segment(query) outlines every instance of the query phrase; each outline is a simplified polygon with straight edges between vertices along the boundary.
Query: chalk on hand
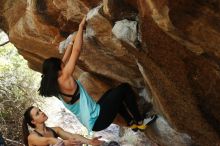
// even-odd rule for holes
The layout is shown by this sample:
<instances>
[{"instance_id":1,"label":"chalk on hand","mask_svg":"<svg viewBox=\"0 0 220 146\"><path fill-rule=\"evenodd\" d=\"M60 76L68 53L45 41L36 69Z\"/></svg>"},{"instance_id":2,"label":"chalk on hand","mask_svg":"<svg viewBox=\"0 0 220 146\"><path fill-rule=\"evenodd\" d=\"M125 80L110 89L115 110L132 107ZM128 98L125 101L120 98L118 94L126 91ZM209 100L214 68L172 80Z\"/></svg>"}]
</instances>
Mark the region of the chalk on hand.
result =
<instances>
[{"instance_id":1,"label":"chalk on hand","mask_svg":"<svg viewBox=\"0 0 220 146\"><path fill-rule=\"evenodd\" d=\"M67 39L61 42L60 43L58 49L60 54L63 54L68 45L72 40L72 39L76 34L76 32L75 32L71 34L67 37Z\"/></svg>"}]
</instances>

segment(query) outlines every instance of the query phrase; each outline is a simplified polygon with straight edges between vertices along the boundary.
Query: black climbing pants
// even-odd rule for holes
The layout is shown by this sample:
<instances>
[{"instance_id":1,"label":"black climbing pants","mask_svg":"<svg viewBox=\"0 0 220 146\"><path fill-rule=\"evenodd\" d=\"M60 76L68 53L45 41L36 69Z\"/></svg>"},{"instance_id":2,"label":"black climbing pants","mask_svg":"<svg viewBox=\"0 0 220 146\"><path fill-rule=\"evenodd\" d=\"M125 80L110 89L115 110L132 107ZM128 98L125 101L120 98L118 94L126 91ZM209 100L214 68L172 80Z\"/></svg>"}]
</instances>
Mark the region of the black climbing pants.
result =
<instances>
[{"instance_id":1,"label":"black climbing pants","mask_svg":"<svg viewBox=\"0 0 220 146\"><path fill-rule=\"evenodd\" d=\"M93 128L93 131L98 131L102 130L106 128L111 124L118 113L124 118L127 123L129 123L134 120L134 121L139 122L137 121L141 121L144 119L141 116L137 106L137 102L136 101L134 92L129 84L125 83L124 83L114 88L113 88L104 93L98 102L98 103L100 106L100 112L99 116L96 121Z\"/></svg>"}]
</instances>

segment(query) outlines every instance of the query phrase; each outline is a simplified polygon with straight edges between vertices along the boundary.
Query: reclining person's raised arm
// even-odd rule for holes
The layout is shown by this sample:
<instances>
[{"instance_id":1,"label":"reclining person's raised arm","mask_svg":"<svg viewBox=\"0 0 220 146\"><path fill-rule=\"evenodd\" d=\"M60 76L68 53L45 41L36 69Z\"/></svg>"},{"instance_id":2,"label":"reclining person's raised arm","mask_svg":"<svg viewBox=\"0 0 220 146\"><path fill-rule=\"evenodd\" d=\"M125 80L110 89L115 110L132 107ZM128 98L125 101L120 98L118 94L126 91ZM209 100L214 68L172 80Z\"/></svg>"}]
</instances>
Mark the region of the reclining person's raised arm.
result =
<instances>
[{"instance_id":1,"label":"reclining person's raised arm","mask_svg":"<svg viewBox=\"0 0 220 146\"><path fill-rule=\"evenodd\" d=\"M90 144L94 146L97 146L102 144L104 142L98 139L102 137L96 137L92 139L88 139L84 137L81 135L77 134L73 134L65 131L61 128L59 127L55 127L55 129L56 133L60 136L59 137L65 140L72 139L76 139L74 140L79 141L83 144Z\"/></svg>"},{"instance_id":2,"label":"reclining person's raised arm","mask_svg":"<svg viewBox=\"0 0 220 146\"><path fill-rule=\"evenodd\" d=\"M37 135L33 134L30 134L28 137L28 142L30 146L35 145L46 145L55 144L59 141L58 140L57 138L49 137L41 137Z\"/></svg>"}]
</instances>

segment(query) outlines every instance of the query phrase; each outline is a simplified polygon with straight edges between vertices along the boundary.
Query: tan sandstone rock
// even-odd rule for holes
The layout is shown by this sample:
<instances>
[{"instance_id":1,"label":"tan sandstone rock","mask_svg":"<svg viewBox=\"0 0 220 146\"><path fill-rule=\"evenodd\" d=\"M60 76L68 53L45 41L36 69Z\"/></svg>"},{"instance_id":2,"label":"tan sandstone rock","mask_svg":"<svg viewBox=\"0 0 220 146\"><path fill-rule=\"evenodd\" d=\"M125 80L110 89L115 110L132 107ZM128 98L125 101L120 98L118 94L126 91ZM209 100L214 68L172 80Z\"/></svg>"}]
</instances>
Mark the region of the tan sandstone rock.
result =
<instances>
[{"instance_id":1,"label":"tan sandstone rock","mask_svg":"<svg viewBox=\"0 0 220 146\"><path fill-rule=\"evenodd\" d=\"M80 78L92 96L97 100L104 91L122 82L129 82L139 94L142 89L147 91L154 110L161 115L161 119L149 128L145 132L152 140L160 145L171 146L188 145L211 146L216 146L220 145L220 51L220 24L219 1L179 0L80 0L12 0L2 0L0 3L0 28L4 30L9 36L10 41L17 47L19 52L28 62L30 67L35 70L41 71L41 65L44 59L51 56L61 57L58 51L59 42L64 40L68 35L77 30L79 23L83 16L87 14L87 24L84 37L84 45L78 63L77 70L74 76ZM112 32L115 25L118 21L125 22L137 21L137 27L135 32L137 39L127 42L128 38L124 39L119 37ZM167 125L174 131L165 135L161 134L160 122L163 118L167 121ZM179 133L187 134L186 142L173 136L185 137ZM139 105L141 109L145 108L143 103ZM120 119L117 123L124 123ZM130 31L128 26L127 30Z\"/></svg>"}]
</instances>

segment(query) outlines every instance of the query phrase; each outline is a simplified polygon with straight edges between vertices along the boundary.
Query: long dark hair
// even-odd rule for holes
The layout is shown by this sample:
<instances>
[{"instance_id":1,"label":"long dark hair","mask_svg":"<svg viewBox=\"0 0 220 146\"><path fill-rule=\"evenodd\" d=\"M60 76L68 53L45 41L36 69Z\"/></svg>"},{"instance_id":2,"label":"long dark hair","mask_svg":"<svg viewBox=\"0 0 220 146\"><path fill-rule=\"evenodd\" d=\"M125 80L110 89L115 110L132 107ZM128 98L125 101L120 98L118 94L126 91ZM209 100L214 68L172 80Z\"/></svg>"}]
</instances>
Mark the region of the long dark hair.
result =
<instances>
[{"instance_id":1,"label":"long dark hair","mask_svg":"<svg viewBox=\"0 0 220 146\"><path fill-rule=\"evenodd\" d=\"M31 124L32 118L32 117L30 113L31 111L34 107L35 106L32 106L30 107L25 111L24 115L23 124L22 122L23 137L23 141L25 145L26 146L28 146L28 136L29 134L28 125L33 128L37 127L32 123Z\"/></svg>"},{"instance_id":2,"label":"long dark hair","mask_svg":"<svg viewBox=\"0 0 220 146\"><path fill-rule=\"evenodd\" d=\"M42 96L49 96L47 97L54 96L58 96L59 92L59 87L57 79L58 79L58 71L62 70L61 69L61 65L62 63L61 59L53 57L46 59L43 64L42 72L42 76L41 85L39 89L39 94Z\"/></svg>"}]
</instances>

